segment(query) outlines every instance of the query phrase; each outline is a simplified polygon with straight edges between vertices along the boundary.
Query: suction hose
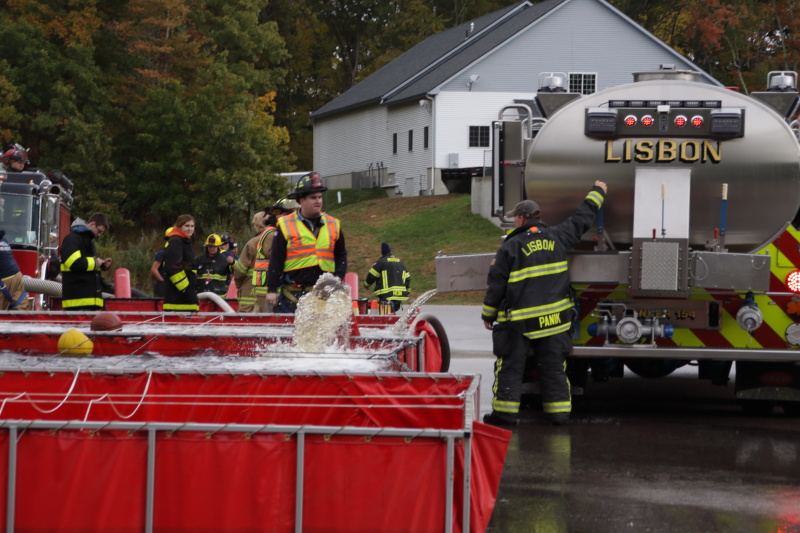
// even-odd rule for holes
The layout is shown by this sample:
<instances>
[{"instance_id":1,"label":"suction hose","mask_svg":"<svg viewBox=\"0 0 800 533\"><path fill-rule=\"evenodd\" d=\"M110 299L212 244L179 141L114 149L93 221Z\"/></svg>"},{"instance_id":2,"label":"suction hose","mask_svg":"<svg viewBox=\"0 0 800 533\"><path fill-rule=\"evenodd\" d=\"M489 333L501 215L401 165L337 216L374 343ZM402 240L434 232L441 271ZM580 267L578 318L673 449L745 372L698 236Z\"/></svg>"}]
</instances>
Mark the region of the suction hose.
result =
<instances>
[{"instance_id":1,"label":"suction hose","mask_svg":"<svg viewBox=\"0 0 800 533\"><path fill-rule=\"evenodd\" d=\"M62 286L60 282L45 280L23 276L25 290L32 293L41 294L52 297L61 298L62 294Z\"/></svg>"},{"instance_id":2,"label":"suction hose","mask_svg":"<svg viewBox=\"0 0 800 533\"><path fill-rule=\"evenodd\" d=\"M205 300L210 300L216 304L218 308L220 308L224 314L236 314L232 307L220 296L212 292L203 292L198 294L198 299Z\"/></svg>"}]
</instances>

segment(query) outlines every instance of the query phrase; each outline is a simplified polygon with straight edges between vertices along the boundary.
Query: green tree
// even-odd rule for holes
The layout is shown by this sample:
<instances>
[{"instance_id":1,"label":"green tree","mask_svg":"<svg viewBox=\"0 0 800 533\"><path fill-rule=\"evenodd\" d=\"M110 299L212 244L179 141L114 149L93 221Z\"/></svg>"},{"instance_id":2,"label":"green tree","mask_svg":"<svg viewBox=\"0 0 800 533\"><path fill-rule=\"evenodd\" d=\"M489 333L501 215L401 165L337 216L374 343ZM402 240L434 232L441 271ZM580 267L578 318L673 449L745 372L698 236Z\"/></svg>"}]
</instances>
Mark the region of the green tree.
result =
<instances>
[{"instance_id":1,"label":"green tree","mask_svg":"<svg viewBox=\"0 0 800 533\"><path fill-rule=\"evenodd\" d=\"M125 129L119 135L119 162L126 168L128 193L124 209L143 217L151 213L158 225L172 221L177 214L189 212L198 218L231 220L233 224L250 219L250 215L286 192L286 180L275 175L290 168L287 149L288 139L285 129L274 127L272 98L275 86L284 73L274 66L286 55L283 43L273 23L258 23L259 3L251 0L232 2L171 0L162 3L155 0L131 0L125 18L114 27L136 67L120 80L120 94L127 93Z\"/></svg>"},{"instance_id":2,"label":"green tree","mask_svg":"<svg viewBox=\"0 0 800 533\"><path fill-rule=\"evenodd\" d=\"M116 178L110 159L112 145L104 129L106 117L112 112L102 74L94 60L94 37L102 24L94 2L87 2L74 9L55 2L50 3L18 0L2 11L3 22L0 26L0 54L5 60L4 80L8 91L6 98L13 98L15 111L10 118L21 117L14 132L20 136L13 140L29 147L35 164L47 171L54 168L62 169L83 192L76 196L75 209L81 213L101 210L108 211L121 199L122 189L115 186ZM7 130L3 136L11 136L12 130Z\"/></svg>"},{"instance_id":3,"label":"green tree","mask_svg":"<svg viewBox=\"0 0 800 533\"><path fill-rule=\"evenodd\" d=\"M0 149L19 136L18 129L22 122L23 117L18 106L20 95L18 88L4 75L0 74ZM6 72L10 67L7 61L0 59L0 72Z\"/></svg>"}]
</instances>

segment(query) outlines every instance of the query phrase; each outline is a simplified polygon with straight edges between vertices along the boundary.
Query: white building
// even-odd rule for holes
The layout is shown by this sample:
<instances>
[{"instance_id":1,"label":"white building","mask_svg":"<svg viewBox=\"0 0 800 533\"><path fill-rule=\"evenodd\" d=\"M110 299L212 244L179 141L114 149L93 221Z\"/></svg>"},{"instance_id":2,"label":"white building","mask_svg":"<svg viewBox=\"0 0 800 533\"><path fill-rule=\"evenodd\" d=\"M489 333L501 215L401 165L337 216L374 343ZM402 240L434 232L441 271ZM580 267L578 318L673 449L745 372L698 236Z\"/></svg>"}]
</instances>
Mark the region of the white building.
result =
<instances>
[{"instance_id":1,"label":"white building","mask_svg":"<svg viewBox=\"0 0 800 533\"><path fill-rule=\"evenodd\" d=\"M400 195L441 194L453 191L468 192L472 176L482 174L491 164L490 127L504 106L533 99L544 73L567 73L570 91L586 94L633 81L632 72L655 70L662 64L672 64L678 69L701 70L604 0L547 0L537 3L523 1L428 38L312 114L314 129L314 169L321 173L330 188L357 188L383 186ZM719 86L718 82L701 71L703 81Z\"/></svg>"}]
</instances>

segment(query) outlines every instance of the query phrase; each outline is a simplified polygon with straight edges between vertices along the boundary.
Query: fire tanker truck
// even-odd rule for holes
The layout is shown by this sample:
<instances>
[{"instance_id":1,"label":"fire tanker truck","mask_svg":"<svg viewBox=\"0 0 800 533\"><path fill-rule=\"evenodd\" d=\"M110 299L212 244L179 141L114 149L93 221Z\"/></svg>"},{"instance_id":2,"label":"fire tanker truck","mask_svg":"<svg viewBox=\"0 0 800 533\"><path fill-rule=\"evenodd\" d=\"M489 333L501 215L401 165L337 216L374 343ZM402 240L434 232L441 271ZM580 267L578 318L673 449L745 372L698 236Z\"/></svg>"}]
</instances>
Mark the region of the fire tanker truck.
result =
<instances>
[{"instance_id":1,"label":"fire tanker truck","mask_svg":"<svg viewBox=\"0 0 800 533\"><path fill-rule=\"evenodd\" d=\"M46 174L38 170L27 170L20 172L0 169L0 229L5 230L5 237L11 246L14 257L26 279L26 288L35 293L34 307L41 309L48 306L46 296L50 283L45 280L58 274L52 267L58 256L58 248L70 229L70 211L73 201L73 182L58 169Z\"/></svg>"},{"instance_id":2,"label":"fire tanker truck","mask_svg":"<svg viewBox=\"0 0 800 533\"><path fill-rule=\"evenodd\" d=\"M663 67L659 70L634 74L634 82L584 96L563 91L565 78L554 72L541 76L542 86L534 100L505 107L493 125L492 216L500 217L522 199L533 198L541 205L544 222L559 223L577 208L594 179L607 182L610 192L596 224L570 258L570 273L577 316L568 371L573 385L585 385L590 367L594 380L623 375L624 366L642 377L662 377L687 364L697 365L699 378L726 385L735 361L735 395L747 411L769 412L779 404L787 415L800 415L800 147L795 116L799 107L796 72L771 72L768 77L768 90L749 95L699 82L699 73ZM436 257L438 291L484 289L492 254Z\"/></svg>"}]
</instances>

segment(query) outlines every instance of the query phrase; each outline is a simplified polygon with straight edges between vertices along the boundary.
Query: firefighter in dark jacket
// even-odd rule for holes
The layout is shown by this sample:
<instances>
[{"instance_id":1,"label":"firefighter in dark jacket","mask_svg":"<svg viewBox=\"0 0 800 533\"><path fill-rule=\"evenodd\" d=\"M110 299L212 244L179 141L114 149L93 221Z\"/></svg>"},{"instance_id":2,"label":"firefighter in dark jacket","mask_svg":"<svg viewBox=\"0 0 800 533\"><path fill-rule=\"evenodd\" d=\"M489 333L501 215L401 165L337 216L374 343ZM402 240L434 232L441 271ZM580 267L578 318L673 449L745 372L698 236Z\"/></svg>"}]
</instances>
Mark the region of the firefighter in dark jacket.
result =
<instances>
[{"instance_id":1,"label":"firefighter in dark jacket","mask_svg":"<svg viewBox=\"0 0 800 533\"><path fill-rule=\"evenodd\" d=\"M311 172L300 178L294 192L286 197L297 200L300 207L293 213L279 219L271 249L268 269L266 302L276 308L276 312L294 313L300 297L312 290L315 283L324 272L330 272L343 280L347 270L347 255L340 221L322 211L322 192L327 190L317 172Z\"/></svg>"},{"instance_id":2,"label":"firefighter in dark jacket","mask_svg":"<svg viewBox=\"0 0 800 533\"><path fill-rule=\"evenodd\" d=\"M381 246L381 257L370 269L363 284L365 289L375 284L374 293L381 307L381 314L387 314L398 311L402 303L409 298L410 275L401 260L393 256L389 244L384 242Z\"/></svg>"},{"instance_id":3,"label":"firefighter in dark jacket","mask_svg":"<svg viewBox=\"0 0 800 533\"><path fill-rule=\"evenodd\" d=\"M197 278L194 261L195 257L191 239L195 229L195 219L190 215L183 214L178 217L169 236L165 252L164 263L166 274L165 293L163 307L164 311L197 312L199 308L196 288Z\"/></svg>"},{"instance_id":4,"label":"firefighter in dark jacket","mask_svg":"<svg viewBox=\"0 0 800 533\"><path fill-rule=\"evenodd\" d=\"M95 238L103 234L109 227L106 216L100 212L91 216L85 224L79 219L73 223L71 232L64 238L60 248L61 273L62 277L62 308L67 311L82 310L96 310L103 309L104 305L102 296L103 286L100 271L108 270L111 264L111 258L104 259L96 257Z\"/></svg>"},{"instance_id":5,"label":"firefighter in dark jacket","mask_svg":"<svg viewBox=\"0 0 800 533\"><path fill-rule=\"evenodd\" d=\"M484 417L484 422L500 426L517 424L526 358L531 347L539 369L543 409L552 424L561 425L568 421L571 410L570 386L566 374L566 358L572 347L570 331L574 312L570 293L567 254L593 224L598 210L602 207L607 187L605 183L598 180L576 212L560 224L549 226L541 222L539 206L532 200L521 201L507 216L513 216L515 228L509 234L493 260L488 277L488 286L482 310L482 318L486 328L492 330L496 359L492 411Z\"/></svg>"},{"instance_id":6,"label":"firefighter in dark jacket","mask_svg":"<svg viewBox=\"0 0 800 533\"><path fill-rule=\"evenodd\" d=\"M197 272L197 292L211 292L224 297L227 293L229 281L232 271L234 261L232 257L224 255L221 251L222 240L218 234L210 234L206 240L205 245L205 252L195 258L195 264Z\"/></svg>"}]
</instances>

